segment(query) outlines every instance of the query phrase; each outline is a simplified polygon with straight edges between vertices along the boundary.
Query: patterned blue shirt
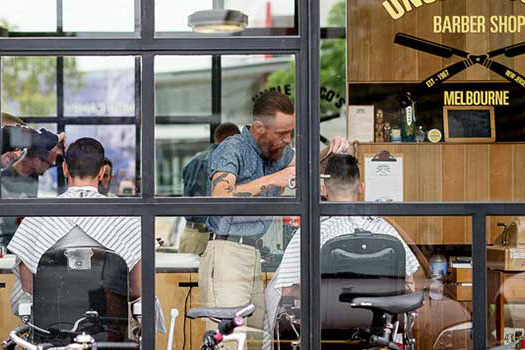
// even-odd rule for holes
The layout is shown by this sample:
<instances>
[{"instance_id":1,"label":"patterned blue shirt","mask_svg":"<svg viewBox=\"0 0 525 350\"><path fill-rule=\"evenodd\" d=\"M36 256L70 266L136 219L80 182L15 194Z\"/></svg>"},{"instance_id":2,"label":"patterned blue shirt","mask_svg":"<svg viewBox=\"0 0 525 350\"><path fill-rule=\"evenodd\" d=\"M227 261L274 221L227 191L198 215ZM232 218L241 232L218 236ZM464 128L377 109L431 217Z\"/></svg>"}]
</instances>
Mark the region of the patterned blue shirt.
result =
<instances>
[{"instance_id":1,"label":"patterned blue shirt","mask_svg":"<svg viewBox=\"0 0 525 350\"><path fill-rule=\"evenodd\" d=\"M267 161L261 158L262 153L256 141L251 134L247 127L244 127L241 134L230 137L219 145L210 157L208 172L208 194L211 195L211 180L217 172L225 172L234 174L237 178L236 183L238 185L246 184L264 176L275 173L287 167L294 157L294 152L288 145L284 150L280 159L276 161ZM262 236L268 229L271 224L273 217L252 217L245 216L241 217L229 216L213 216L208 218L207 226L210 231L221 235L250 236ZM278 187L273 187L268 191L261 193L260 196L269 197L278 197L280 191Z\"/></svg>"}]
</instances>

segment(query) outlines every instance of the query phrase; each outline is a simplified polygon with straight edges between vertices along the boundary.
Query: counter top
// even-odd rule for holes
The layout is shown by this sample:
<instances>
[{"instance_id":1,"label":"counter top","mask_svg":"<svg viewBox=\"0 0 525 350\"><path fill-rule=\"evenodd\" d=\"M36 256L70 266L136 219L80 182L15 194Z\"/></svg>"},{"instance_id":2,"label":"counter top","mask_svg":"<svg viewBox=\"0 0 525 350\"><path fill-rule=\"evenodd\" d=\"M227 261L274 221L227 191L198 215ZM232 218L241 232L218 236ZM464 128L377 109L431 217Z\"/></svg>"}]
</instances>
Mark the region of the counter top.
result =
<instances>
[{"instance_id":1,"label":"counter top","mask_svg":"<svg viewBox=\"0 0 525 350\"><path fill-rule=\"evenodd\" d=\"M199 265L199 256L194 254L174 253L156 253L155 261L156 265L156 273L171 272L197 272ZM0 259L0 273L10 273L15 264L15 254L8 254L1 258Z\"/></svg>"}]
</instances>

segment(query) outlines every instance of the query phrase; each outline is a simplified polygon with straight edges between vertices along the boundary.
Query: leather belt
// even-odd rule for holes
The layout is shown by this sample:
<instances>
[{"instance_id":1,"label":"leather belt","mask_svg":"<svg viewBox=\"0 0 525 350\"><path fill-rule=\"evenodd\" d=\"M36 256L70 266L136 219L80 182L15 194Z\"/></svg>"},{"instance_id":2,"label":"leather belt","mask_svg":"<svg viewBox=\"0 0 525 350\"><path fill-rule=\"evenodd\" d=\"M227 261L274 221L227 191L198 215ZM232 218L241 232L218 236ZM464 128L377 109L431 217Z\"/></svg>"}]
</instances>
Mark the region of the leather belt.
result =
<instances>
[{"instance_id":1,"label":"leather belt","mask_svg":"<svg viewBox=\"0 0 525 350\"><path fill-rule=\"evenodd\" d=\"M263 244L263 243L262 239L255 238L243 236L221 235L219 235L211 233L210 236L210 240L222 240L235 242L241 244L248 245L258 249L262 248Z\"/></svg>"},{"instance_id":2,"label":"leather belt","mask_svg":"<svg viewBox=\"0 0 525 350\"><path fill-rule=\"evenodd\" d=\"M207 228L205 223L196 223L187 221L185 226L191 229L195 229L199 231L200 232L207 232Z\"/></svg>"}]
</instances>

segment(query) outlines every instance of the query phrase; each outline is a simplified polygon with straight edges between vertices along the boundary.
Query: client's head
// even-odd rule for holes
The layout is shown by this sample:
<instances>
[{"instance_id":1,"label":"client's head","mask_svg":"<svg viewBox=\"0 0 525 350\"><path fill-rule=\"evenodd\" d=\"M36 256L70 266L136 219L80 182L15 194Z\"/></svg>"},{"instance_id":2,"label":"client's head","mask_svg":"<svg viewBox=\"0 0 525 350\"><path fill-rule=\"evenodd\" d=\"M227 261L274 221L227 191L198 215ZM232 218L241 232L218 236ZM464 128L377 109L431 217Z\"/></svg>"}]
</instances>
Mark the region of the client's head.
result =
<instances>
[{"instance_id":1,"label":"client's head","mask_svg":"<svg viewBox=\"0 0 525 350\"><path fill-rule=\"evenodd\" d=\"M324 180L325 193L328 201L357 201L359 195L363 190L363 186L360 180L360 174L357 160L354 156L346 154L334 154L329 157L324 174L328 176Z\"/></svg>"},{"instance_id":2,"label":"client's head","mask_svg":"<svg viewBox=\"0 0 525 350\"><path fill-rule=\"evenodd\" d=\"M105 170L104 159L104 148L100 142L92 138L85 137L77 140L69 146L66 152L66 160L63 164L64 175L68 178L68 182L70 186L86 186L90 185L94 187L98 187L99 181L103 178Z\"/></svg>"}]
</instances>

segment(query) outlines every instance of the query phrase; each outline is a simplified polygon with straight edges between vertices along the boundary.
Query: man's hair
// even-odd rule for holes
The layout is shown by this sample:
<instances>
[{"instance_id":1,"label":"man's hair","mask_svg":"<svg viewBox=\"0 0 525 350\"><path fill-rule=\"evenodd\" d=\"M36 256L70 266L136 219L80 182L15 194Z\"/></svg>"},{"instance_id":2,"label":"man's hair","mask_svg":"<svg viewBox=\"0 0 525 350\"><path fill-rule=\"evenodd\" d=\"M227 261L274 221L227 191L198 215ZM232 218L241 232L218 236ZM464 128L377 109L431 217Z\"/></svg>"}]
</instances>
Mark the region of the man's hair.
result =
<instances>
[{"instance_id":1,"label":"man's hair","mask_svg":"<svg viewBox=\"0 0 525 350\"><path fill-rule=\"evenodd\" d=\"M2 112L1 115L1 120L2 126L9 125L26 125L26 124L22 119L11 114L6 112Z\"/></svg>"},{"instance_id":2,"label":"man's hair","mask_svg":"<svg viewBox=\"0 0 525 350\"><path fill-rule=\"evenodd\" d=\"M219 125L216 129L214 133L214 140L216 143L220 143L226 139L227 137L235 135L240 133L238 126L233 123L227 122Z\"/></svg>"},{"instance_id":3,"label":"man's hair","mask_svg":"<svg viewBox=\"0 0 525 350\"><path fill-rule=\"evenodd\" d=\"M100 142L92 138L85 137L77 140L68 147L66 154L66 159L67 167L71 177L77 177L84 178L89 177L93 178L97 175L104 164L104 148Z\"/></svg>"},{"instance_id":4,"label":"man's hair","mask_svg":"<svg viewBox=\"0 0 525 350\"><path fill-rule=\"evenodd\" d=\"M261 94L255 101L253 108L253 119L261 121L266 124L269 120L269 117L274 118L278 112L285 114L290 115L294 113L294 106L292 102L289 97L282 93L277 91L268 91Z\"/></svg>"},{"instance_id":5,"label":"man's hair","mask_svg":"<svg viewBox=\"0 0 525 350\"><path fill-rule=\"evenodd\" d=\"M330 177L324 180L326 185L329 190L347 191L351 190L353 192L359 189L360 177L360 173L358 165L358 160L352 155L336 153L330 156L327 162L326 168L324 172L325 175L329 175Z\"/></svg>"},{"instance_id":6,"label":"man's hair","mask_svg":"<svg viewBox=\"0 0 525 350\"><path fill-rule=\"evenodd\" d=\"M105 165L109 166L111 171L110 174L111 176L113 172L113 167L112 162L109 158L105 157L104 156L103 165Z\"/></svg>"}]
</instances>

